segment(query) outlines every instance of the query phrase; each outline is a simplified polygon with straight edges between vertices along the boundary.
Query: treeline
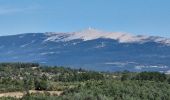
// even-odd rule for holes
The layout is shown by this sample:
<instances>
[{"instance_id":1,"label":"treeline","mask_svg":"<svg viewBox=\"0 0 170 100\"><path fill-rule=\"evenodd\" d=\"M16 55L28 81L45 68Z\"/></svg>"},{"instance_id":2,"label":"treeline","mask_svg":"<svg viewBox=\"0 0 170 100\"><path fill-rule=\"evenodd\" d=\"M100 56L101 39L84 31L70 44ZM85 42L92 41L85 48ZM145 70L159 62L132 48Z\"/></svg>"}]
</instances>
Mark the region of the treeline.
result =
<instances>
[{"instance_id":1,"label":"treeline","mask_svg":"<svg viewBox=\"0 0 170 100\"><path fill-rule=\"evenodd\" d=\"M37 67L41 66L37 63L25 63L17 62L15 63L0 63L0 68L8 67L19 68L27 68L33 67Z\"/></svg>"},{"instance_id":2,"label":"treeline","mask_svg":"<svg viewBox=\"0 0 170 100\"><path fill-rule=\"evenodd\" d=\"M163 82L167 81L168 83L170 79L170 77L164 73L156 72L148 72L144 71L146 72L134 73L130 72L126 72L122 73L121 79L122 81L127 80L133 80L148 81Z\"/></svg>"}]
</instances>

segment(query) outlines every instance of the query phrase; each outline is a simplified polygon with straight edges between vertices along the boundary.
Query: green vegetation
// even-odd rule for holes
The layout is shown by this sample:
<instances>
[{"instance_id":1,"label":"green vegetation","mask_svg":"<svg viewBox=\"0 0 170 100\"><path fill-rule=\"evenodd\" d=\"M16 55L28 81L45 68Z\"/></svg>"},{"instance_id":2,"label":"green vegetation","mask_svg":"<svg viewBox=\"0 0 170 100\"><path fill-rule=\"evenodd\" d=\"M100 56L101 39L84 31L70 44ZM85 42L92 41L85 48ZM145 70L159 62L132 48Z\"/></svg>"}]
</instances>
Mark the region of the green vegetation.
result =
<instances>
[{"instance_id":1,"label":"green vegetation","mask_svg":"<svg viewBox=\"0 0 170 100\"><path fill-rule=\"evenodd\" d=\"M0 97L0 100L170 100L170 76L162 73L156 72L144 72L138 73L125 71L121 72L110 73L102 72L87 71L80 69L73 69L60 67L56 67L40 66L39 64L29 63L0 63L0 94L14 92L12 93L19 92L24 93L22 97L18 98L12 97ZM31 91L37 91L35 92L29 92Z\"/></svg>"}]
</instances>

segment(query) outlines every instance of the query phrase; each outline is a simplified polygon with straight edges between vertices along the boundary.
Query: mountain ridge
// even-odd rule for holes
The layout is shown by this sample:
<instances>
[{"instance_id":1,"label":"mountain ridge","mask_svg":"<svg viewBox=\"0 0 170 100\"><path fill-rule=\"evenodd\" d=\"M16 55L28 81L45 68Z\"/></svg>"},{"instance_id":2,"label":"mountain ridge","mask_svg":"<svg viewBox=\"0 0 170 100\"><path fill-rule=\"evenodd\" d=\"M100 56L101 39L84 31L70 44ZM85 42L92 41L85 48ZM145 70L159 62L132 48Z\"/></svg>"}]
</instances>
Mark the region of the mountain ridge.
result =
<instances>
[{"instance_id":1,"label":"mountain ridge","mask_svg":"<svg viewBox=\"0 0 170 100\"><path fill-rule=\"evenodd\" d=\"M156 71L160 71L165 72L170 70L169 66L170 64L169 60L170 58L170 48L169 43L165 42L169 40L167 38L157 37L150 37L142 41L136 42L131 42L127 41L121 42L117 39L112 39L116 37L110 37L106 38L109 33L107 33L106 37L102 37L102 33L95 30L91 31L87 30L86 31L65 33L31 33L15 35L7 36L0 36L0 62L37 62L41 64L50 65L56 65L77 68L81 68L90 70L107 71L119 71L123 70L138 71L150 71L148 70ZM94 31L97 32L90 37L89 33L94 33ZM97 37L96 34L101 34ZM137 36L140 37L142 36Z\"/></svg>"},{"instance_id":2,"label":"mountain ridge","mask_svg":"<svg viewBox=\"0 0 170 100\"><path fill-rule=\"evenodd\" d=\"M166 37L158 36L142 35L134 35L129 33L123 32L108 32L102 31L94 28L88 27L90 28L81 31L73 32L45 32L37 33L39 32L35 33L23 33L12 35L6 35L0 36L0 37L13 36L19 36L21 37L28 34L45 34L47 37L48 38L44 40L46 41L70 41L76 39L74 40L79 39L80 39L84 41L86 41L96 39L103 38L117 40L121 43L130 43L139 42L137 43L149 42L151 41L160 43L165 44L169 46L170 44L170 38Z\"/></svg>"}]
</instances>

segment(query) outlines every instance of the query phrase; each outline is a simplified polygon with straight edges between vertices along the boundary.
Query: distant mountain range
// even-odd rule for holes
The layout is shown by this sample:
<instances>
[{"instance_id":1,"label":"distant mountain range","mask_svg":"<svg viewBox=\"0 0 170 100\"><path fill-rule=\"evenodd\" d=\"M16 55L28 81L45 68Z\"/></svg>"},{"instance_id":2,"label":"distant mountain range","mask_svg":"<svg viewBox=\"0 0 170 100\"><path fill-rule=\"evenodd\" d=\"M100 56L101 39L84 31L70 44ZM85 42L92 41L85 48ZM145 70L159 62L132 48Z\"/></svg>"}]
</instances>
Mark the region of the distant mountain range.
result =
<instances>
[{"instance_id":1,"label":"distant mountain range","mask_svg":"<svg viewBox=\"0 0 170 100\"><path fill-rule=\"evenodd\" d=\"M49 32L45 33L29 33L14 35L4 36L0 36L0 62L37 62L46 65L54 65L70 67L75 68L81 68L90 70L105 71L121 71L125 70L134 71L151 71L170 72L170 39L162 37L137 35L137 36L125 33L104 32L94 29L90 28L83 31L78 32L62 33Z\"/></svg>"}]
</instances>

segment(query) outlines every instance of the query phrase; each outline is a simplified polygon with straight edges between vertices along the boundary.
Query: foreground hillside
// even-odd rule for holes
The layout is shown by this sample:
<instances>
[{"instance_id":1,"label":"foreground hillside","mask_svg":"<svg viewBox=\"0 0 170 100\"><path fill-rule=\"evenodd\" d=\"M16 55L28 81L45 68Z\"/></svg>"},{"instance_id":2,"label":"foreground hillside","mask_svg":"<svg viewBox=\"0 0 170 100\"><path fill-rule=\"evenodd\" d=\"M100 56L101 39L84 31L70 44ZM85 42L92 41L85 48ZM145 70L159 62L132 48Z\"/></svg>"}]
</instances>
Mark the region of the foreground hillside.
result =
<instances>
[{"instance_id":1,"label":"foreground hillside","mask_svg":"<svg viewBox=\"0 0 170 100\"><path fill-rule=\"evenodd\" d=\"M3 100L170 100L170 79L169 75L166 75L162 73L154 72L150 72L132 73L127 71L111 73L101 72L86 71L81 69L76 70L68 68L59 67L55 67L41 66L39 64L31 63L0 63L0 99Z\"/></svg>"}]
</instances>

